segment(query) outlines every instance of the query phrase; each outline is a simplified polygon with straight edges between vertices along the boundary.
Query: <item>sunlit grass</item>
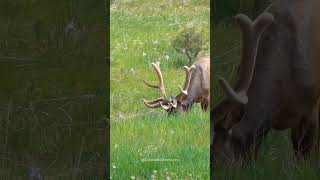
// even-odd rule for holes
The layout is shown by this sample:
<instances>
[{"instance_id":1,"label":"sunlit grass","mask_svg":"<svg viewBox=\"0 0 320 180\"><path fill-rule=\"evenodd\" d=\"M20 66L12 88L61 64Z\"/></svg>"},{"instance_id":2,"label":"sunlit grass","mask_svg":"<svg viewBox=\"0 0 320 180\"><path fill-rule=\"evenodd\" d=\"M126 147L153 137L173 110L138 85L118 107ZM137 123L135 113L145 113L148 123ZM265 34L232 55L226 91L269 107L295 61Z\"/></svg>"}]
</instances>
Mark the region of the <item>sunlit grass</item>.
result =
<instances>
[{"instance_id":1,"label":"sunlit grass","mask_svg":"<svg viewBox=\"0 0 320 180\"><path fill-rule=\"evenodd\" d=\"M172 92L175 96L179 91L178 86L183 84L185 77L183 67L187 62L186 58L174 51L170 43L180 28L190 23L204 27L204 38L209 39L209 1L189 1L185 4L180 1L163 0L159 1L146 1L142 0L130 1L121 0L114 2L111 8L111 97L111 175L113 179L144 179L153 177L159 179L164 179L168 176L173 179L190 177L194 179L209 179L209 113L202 113L199 104L195 104L191 113L169 117L162 109L148 109L143 105L141 98L154 99L159 96L159 91L145 87L142 81L157 82L157 76L150 65L152 61L159 60L164 79L167 93ZM160 159L160 161L143 161L143 159ZM209 40L205 52L209 52Z\"/></svg>"},{"instance_id":2,"label":"sunlit grass","mask_svg":"<svg viewBox=\"0 0 320 180\"><path fill-rule=\"evenodd\" d=\"M188 115L168 118L164 113L150 112L146 112L132 119L123 121L112 121L111 152L111 161L117 168L111 167L111 174L114 179L121 179L126 178L130 175L144 179L151 175L153 170L158 171L157 176L165 177L168 172L176 173L168 175L172 178L177 177L182 178L187 177L189 172L194 177L198 176L208 180L209 172L209 140L208 136L209 132L209 118L208 113L203 113L198 109ZM159 162L147 161L143 160L159 159Z\"/></svg>"}]
</instances>

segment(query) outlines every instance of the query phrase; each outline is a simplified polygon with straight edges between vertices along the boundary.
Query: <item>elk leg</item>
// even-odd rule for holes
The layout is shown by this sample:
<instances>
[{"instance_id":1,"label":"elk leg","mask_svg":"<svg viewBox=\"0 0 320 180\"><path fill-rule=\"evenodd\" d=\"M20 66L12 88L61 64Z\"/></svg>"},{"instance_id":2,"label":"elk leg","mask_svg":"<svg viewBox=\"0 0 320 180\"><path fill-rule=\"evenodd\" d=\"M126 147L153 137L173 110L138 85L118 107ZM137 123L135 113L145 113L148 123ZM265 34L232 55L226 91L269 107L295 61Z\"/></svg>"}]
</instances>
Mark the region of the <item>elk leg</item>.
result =
<instances>
[{"instance_id":1,"label":"elk leg","mask_svg":"<svg viewBox=\"0 0 320 180\"><path fill-rule=\"evenodd\" d=\"M318 112L313 112L310 117L306 117L302 119L302 123L296 128L292 129L291 135L291 139L295 153L295 154L298 159L305 158L309 155L313 147L317 144L318 134L318 126L319 122L318 117Z\"/></svg>"},{"instance_id":2,"label":"elk leg","mask_svg":"<svg viewBox=\"0 0 320 180\"><path fill-rule=\"evenodd\" d=\"M206 112L208 109L209 103L208 99L206 99L201 102L201 106L202 110Z\"/></svg>"}]
</instances>

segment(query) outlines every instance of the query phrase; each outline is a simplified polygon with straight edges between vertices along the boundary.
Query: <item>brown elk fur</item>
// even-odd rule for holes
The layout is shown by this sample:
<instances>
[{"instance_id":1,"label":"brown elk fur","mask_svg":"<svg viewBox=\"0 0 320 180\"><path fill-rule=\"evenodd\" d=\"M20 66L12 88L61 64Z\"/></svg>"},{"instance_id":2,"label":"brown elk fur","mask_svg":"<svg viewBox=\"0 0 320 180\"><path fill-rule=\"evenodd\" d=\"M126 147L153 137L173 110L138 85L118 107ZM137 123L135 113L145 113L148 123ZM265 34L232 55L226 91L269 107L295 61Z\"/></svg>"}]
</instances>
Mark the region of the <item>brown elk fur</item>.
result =
<instances>
[{"instance_id":1,"label":"brown elk fur","mask_svg":"<svg viewBox=\"0 0 320 180\"><path fill-rule=\"evenodd\" d=\"M174 112L185 112L189 111L194 103L201 103L202 110L207 111L210 103L210 56L200 57L189 69L186 65L185 67L186 73L186 78L185 83L183 88L179 87L181 92L178 96L168 98L166 95L162 75L160 70L159 63L153 63L152 65L157 73L159 78L159 85L152 85L144 81L147 86L160 89L161 97L155 100L151 101L147 101L143 99L145 105L150 108L156 108L161 107L167 111L170 114Z\"/></svg>"},{"instance_id":2,"label":"brown elk fur","mask_svg":"<svg viewBox=\"0 0 320 180\"><path fill-rule=\"evenodd\" d=\"M272 129L280 130L291 129L291 140L297 157L306 157L317 143L319 127L320 74L320 0L277 0L272 2L271 6L252 23L245 15L239 15L235 18L239 21L243 36L242 57L238 79L233 90L222 77L219 81L227 96L213 111L213 116L215 134L212 146L215 156L233 160L245 157L250 157L251 152L256 153L264 136Z\"/></svg>"}]
</instances>

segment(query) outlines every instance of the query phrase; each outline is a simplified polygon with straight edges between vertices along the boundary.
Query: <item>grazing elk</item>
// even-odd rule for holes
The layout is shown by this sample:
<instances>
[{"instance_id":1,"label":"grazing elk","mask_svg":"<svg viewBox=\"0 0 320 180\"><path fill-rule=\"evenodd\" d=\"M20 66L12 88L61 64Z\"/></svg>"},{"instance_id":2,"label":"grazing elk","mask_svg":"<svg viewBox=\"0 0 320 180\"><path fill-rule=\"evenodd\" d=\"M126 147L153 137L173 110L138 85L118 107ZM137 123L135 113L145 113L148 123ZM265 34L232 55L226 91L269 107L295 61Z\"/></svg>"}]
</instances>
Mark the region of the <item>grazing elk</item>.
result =
<instances>
[{"instance_id":1,"label":"grazing elk","mask_svg":"<svg viewBox=\"0 0 320 180\"><path fill-rule=\"evenodd\" d=\"M295 153L298 158L306 158L312 149L317 145L319 129L320 71L320 0L274 0L267 10L259 16L253 22L245 15L237 15L236 19L242 31L242 57L239 68L237 80L233 90L226 80L220 77L219 82L227 96L213 111L214 135L212 143L214 156L224 159L235 160L246 158L257 157L257 151L264 136L272 129L280 130L291 129L291 139Z\"/></svg>"},{"instance_id":2,"label":"grazing elk","mask_svg":"<svg viewBox=\"0 0 320 180\"><path fill-rule=\"evenodd\" d=\"M143 99L145 105L150 108L156 108L160 107L167 111L170 114L174 112L185 112L189 111L194 103L201 103L201 107L203 111L207 111L210 101L210 56L206 56L201 58L190 67L184 66L186 74L186 78L182 89L179 85L180 92L177 96L168 98L165 91L164 83L161 71L160 72L159 62L151 63L158 76L159 80L159 85L152 85L144 80L144 82L148 87L155 88L159 88L161 97L157 99L152 101L148 101Z\"/></svg>"}]
</instances>

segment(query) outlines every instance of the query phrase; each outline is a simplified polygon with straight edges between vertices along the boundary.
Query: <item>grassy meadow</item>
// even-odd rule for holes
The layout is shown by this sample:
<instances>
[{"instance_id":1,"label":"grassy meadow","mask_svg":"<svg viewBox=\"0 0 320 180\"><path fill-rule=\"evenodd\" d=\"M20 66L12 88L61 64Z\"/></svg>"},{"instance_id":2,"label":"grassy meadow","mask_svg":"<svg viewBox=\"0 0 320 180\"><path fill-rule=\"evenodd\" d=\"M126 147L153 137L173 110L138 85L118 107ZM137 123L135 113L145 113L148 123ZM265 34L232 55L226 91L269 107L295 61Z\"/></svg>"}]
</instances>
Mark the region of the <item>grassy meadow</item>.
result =
<instances>
[{"instance_id":1,"label":"grassy meadow","mask_svg":"<svg viewBox=\"0 0 320 180\"><path fill-rule=\"evenodd\" d=\"M177 86L183 84L185 77L183 66L187 64L187 58L175 51L170 44L171 40L175 37L180 29L189 25L201 26L205 31L203 35L208 41L204 53L209 53L209 17L210 13L209 0L190 0L184 1L162 0L157 1L141 0L114 0L111 6L110 50L111 56L110 98L111 108L111 142L110 147L111 155L111 179L164 179L168 177L172 179L209 179L209 131L210 127L209 112L203 114L199 104L195 104L191 112L187 114L181 114L170 117L161 109L149 109L142 103L142 98L151 99L159 98L159 90L146 88L142 81L144 79L148 81L157 83L158 79L150 64L154 60L160 61L160 65L163 75L167 93L172 92L175 96L179 91Z\"/></svg>"},{"instance_id":2,"label":"grassy meadow","mask_svg":"<svg viewBox=\"0 0 320 180\"><path fill-rule=\"evenodd\" d=\"M219 180L223 179L227 180L231 179L242 180L263 180L267 179L280 180L313 180L320 179L320 161L316 157L315 152L307 161L296 161L292 147L290 137L290 130L285 131L271 131L261 145L259 156L257 162L250 162L244 166L242 162L233 164L223 165L219 163L214 164L214 178ZM236 24L222 22L213 29L215 29L213 36L213 44L214 44L212 52L215 52L212 57L213 61L214 73L212 77L213 82L212 87L214 94L214 105L216 105L221 99L223 95L222 91L218 86L217 81L217 74L224 77L232 82L234 79L237 66L240 60L240 40L241 42L240 30Z\"/></svg>"},{"instance_id":3,"label":"grassy meadow","mask_svg":"<svg viewBox=\"0 0 320 180\"><path fill-rule=\"evenodd\" d=\"M104 179L106 168L105 160L106 156L106 130L105 126L106 110L106 75L105 48L105 10L101 1L68 0L49 1L45 0L21 1L1 0L0 5L0 19L1 23L0 30L0 179L28 179L40 175L46 179Z\"/></svg>"}]
</instances>

